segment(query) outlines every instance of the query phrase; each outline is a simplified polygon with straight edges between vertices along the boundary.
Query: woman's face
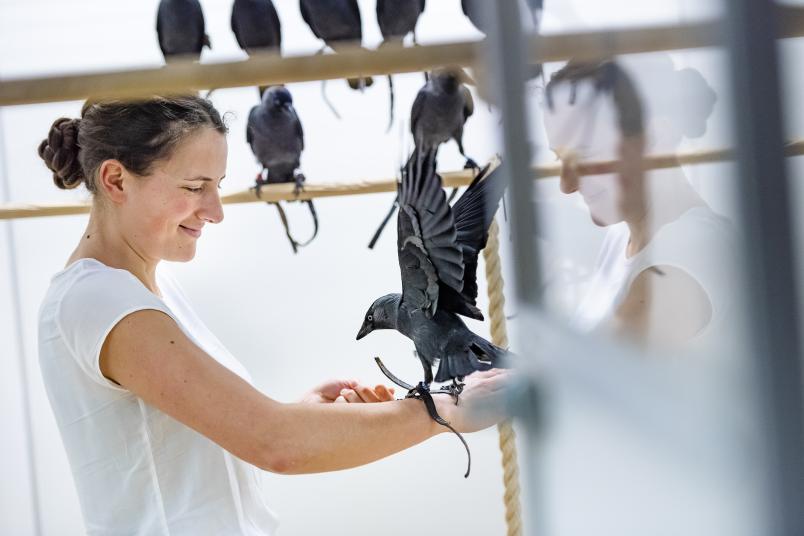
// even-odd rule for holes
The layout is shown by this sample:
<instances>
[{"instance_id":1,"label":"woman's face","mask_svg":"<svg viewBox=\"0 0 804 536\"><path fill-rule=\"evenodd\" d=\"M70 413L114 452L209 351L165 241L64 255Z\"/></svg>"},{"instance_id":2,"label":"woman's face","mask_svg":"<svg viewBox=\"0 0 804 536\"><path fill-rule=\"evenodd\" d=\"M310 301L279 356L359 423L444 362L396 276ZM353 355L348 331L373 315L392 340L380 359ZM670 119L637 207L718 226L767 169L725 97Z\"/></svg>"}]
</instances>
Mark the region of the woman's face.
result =
<instances>
[{"instance_id":1,"label":"woman's face","mask_svg":"<svg viewBox=\"0 0 804 536\"><path fill-rule=\"evenodd\" d=\"M599 226L607 226L636 217L643 213L644 199L644 184L641 163L643 152L643 137L622 137L618 129L617 114L610 96L597 93L591 84L580 82L575 89L574 103L570 102L571 84L560 84L553 88L553 108L545 108L545 124L550 148L561 162L560 190L567 194L578 192L589 209L591 219ZM578 166L593 162L618 161L613 172L580 176Z\"/></svg>"},{"instance_id":2,"label":"woman's face","mask_svg":"<svg viewBox=\"0 0 804 536\"><path fill-rule=\"evenodd\" d=\"M133 179L121 213L121 223L124 228L125 238L138 255L150 260L189 261L195 256L196 244L206 223L218 223L223 220L223 212L219 194L219 185L225 174L227 159L227 143L224 135L210 128L202 128L179 143L170 158L154 163L150 175Z\"/></svg>"}]
</instances>

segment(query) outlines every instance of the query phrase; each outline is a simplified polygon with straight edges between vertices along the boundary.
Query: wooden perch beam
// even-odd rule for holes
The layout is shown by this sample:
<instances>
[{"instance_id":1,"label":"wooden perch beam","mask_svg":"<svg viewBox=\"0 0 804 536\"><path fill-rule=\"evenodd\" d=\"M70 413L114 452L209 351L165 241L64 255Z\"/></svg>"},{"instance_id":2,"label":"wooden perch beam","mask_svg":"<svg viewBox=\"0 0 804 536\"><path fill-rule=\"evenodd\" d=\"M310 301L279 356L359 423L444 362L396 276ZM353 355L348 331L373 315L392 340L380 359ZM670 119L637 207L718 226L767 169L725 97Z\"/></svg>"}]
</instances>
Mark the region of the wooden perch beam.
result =
<instances>
[{"instance_id":1,"label":"wooden perch beam","mask_svg":"<svg viewBox=\"0 0 804 536\"><path fill-rule=\"evenodd\" d=\"M384 47L379 50L366 50L355 47L333 54L293 57L282 57L268 53L253 56L246 60L211 64L178 63L160 68L153 68L0 81L0 105L14 105L98 98L132 98L156 94L216 88L251 86L422 71L445 65L473 66L483 53L481 41L409 47ZM531 37L529 48L532 61L558 61L623 54L719 46L724 42L722 25L716 21L669 25L646 28L618 29ZM779 38L804 36L804 7L778 7Z\"/></svg>"},{"instance_id":2,"label":"wooden perch beam","mask_svg":"<svg viewBox=\"0 0 804 536\"><path fill-rule=\"evenodd\" d=\"M315 184L306 184L298 198L294 196L292 183L269 185L262 188L262 197L258 199L253 190L246 190L220 196L223 204L233 204L270 201L270 202L329 197L358 195L396 191L396 179L388 179L345 183ZM8 204L0 207L0 220L24 218L71 215L89 213L90 202L70 204ZM663 169L687 165L720 162L733 159L733 153L729 148L676 155L660 155L645 157L645 169ZM576 171L581 175L590 175L610 173L616 170L617 161L599 162L579 164ZM471 170L442 173L445 187L467 186L475 175ZM533 167L533 175L535 179L555 177L560 174L560 165ZM784 152L786 156L804 155L804 140L798 140L785 145Z\"/></svg>"}]
</instances>

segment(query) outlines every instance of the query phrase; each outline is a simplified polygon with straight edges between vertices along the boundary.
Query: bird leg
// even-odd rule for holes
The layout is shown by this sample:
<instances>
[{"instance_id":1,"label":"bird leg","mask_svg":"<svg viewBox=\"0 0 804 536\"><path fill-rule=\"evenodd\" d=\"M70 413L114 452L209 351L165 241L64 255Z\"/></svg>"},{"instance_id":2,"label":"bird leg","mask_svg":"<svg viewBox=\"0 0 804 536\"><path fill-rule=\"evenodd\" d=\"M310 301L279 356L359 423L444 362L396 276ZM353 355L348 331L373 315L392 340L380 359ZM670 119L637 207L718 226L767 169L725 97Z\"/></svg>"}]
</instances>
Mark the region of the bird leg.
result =
<instances>
[{"instance_id":1,"label":"bird leg","mask_svg":"<svg viewBox=\"0 0 804 536\"><path fill-rule=\"evenodd\" d=\"M294 191L294 195L298 198L299 194L303 191L304 187L304 183L306 179L304 175L301 172L297 171L294 174L294 184L295 182Z\"/></svg>"},{"instance_id":2,"label":"bird leg","mask_svg":"<svg viewBox=\"0 0 804 536\"><path fill-rule=\"evenodd\" d=\"M460 153L466 160L464 167L464 169L473 169L477 171L481 169L479 165L471 158L467 156L464 150L461 138L456 138L456 140Z\"/></svg>"},{"instance_id":3,"label":"bird leg","mask_svg":"<svg viewBox=\"0 0 804 536\"><path fill-rule=\"evenodd\" d=\"M429 415L434 421L450 430L459 438L466 450L468 459L467 464L467 470L464 476L466 478L469 476L471 468L471 453L467 443L461 434L456 430L444 419L439 415L431 394L440 394L449 392L442 389L435 391L431 391L429 387L429 383L420 382L415 386L410 385L397 377L386 368L379 357L374 357L375 361L382 372L391 382L409 391L405 397L420 400L424 403ZM432 372L430 369L430 378L432 381ZM460 391L464 386L460 384ZM456 399L457 405L457 394Z\"/></svg>"},{"instance_id":4,"label":"bird leg","mask_svg":"<svg viewBox=\"0 0 804 536\"><path fill-rule=\"evenodd\" d=\"M255 179L255 185L253 188L257 197L261 199L261 189L267 182L267 170L261 170L257 175ZM265 177L263 176L263 172L265 172Z\"/></svg>"}]
</instances>

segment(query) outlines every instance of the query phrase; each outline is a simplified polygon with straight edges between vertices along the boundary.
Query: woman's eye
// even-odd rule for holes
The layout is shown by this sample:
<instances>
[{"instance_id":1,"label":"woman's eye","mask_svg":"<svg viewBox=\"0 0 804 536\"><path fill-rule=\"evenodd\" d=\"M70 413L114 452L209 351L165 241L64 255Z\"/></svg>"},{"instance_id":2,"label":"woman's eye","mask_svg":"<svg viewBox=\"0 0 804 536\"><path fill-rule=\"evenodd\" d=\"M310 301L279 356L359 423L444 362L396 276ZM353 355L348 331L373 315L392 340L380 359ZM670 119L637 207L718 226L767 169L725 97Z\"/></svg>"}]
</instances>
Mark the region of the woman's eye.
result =
<instances>
[{"instance_id":1,"label":"woman's eye","mask_svg":"<svg viewBox=\"0 0 804 536\"><path fill-rule=\"evenodd\" d=\"M198 193L202 191L204 189L201 187L183 187L184 189L193 193Z\"/></svg>"}]
</instances>

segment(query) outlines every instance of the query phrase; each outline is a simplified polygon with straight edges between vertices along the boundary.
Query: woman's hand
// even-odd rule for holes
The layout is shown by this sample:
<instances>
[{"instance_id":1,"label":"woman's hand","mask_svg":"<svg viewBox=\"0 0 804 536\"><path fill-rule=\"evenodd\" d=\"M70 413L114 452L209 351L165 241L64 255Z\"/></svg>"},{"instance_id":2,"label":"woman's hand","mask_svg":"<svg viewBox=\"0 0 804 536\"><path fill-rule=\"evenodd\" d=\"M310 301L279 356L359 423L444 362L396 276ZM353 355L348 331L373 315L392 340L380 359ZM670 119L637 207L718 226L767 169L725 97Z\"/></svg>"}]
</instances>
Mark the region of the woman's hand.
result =
<instances>
[{"instance_id":1,"label":"woman's hand","mask_svg":"<svg viewBox=\"0 0 804 536\"><path fill-rule=\"evenodd\" d=\"M352 403L371 402L386 402L394 399L394 388L385 386L380 384L372 388L361 384L355 380L331 380L316 386L299 401L303 403L323 403L346 402Z\"/></svg>"},{"instance_id":2,"label":"woman's hand","mask_svg":"<svg viewBox=\"0 0 804 536\"><path fill-rule=\"evenodd\" d=\"M508 418L505 411L505 390L511 382L511 371L502 369L493 369L486 371L477 371L466 377L464 388L460 396L458 406L451 397L440 395L434 397L439 413L457 430L462 433L468 433L478 431L498 423ZM442 431L448 431L444 426Z\"/></svg>"}]
</instances>

